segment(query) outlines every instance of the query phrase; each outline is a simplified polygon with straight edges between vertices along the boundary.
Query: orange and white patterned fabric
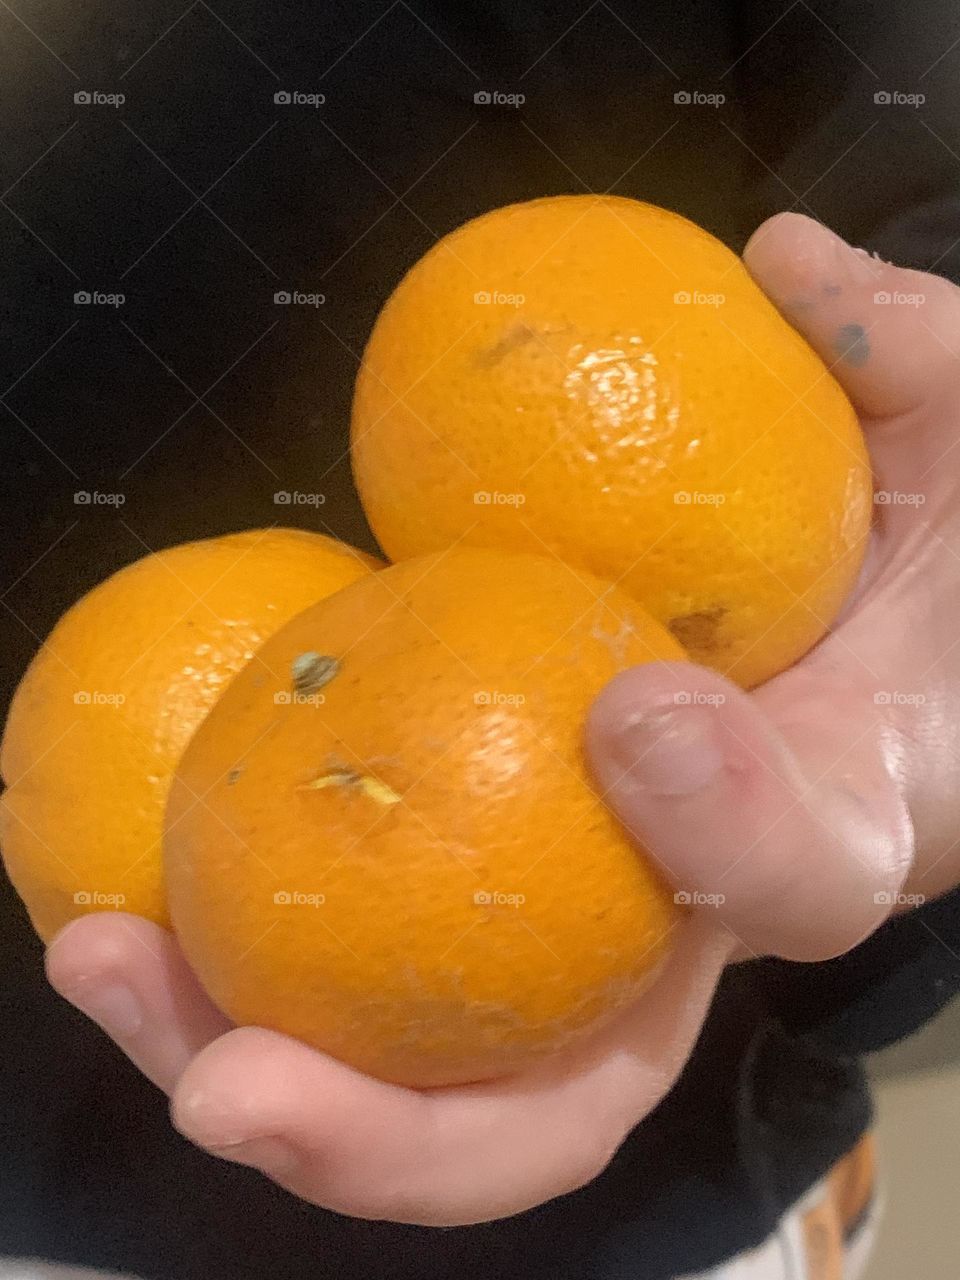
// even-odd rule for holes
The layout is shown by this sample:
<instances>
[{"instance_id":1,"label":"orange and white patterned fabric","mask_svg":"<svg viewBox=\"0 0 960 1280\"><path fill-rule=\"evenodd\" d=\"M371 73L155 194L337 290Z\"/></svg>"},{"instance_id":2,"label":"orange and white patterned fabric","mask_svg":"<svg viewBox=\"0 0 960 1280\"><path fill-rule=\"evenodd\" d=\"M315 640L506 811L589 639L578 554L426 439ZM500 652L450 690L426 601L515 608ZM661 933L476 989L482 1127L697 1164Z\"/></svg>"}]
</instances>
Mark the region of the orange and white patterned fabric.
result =
<instances>
[{"instance_id":1,"label":"orange and white patterned fabric","mask_svg":"<svg viewBox=\"0 0 960 1280\"><path fill-rule=\"evenodd\" d=\"M787 1213L776 1232L764 1244L709 1271L683 1277L677 1280L857 1280L861 1277L872 1245L878 1213L875 1146L869 1134Z\"/></svg>"}]
</instances>

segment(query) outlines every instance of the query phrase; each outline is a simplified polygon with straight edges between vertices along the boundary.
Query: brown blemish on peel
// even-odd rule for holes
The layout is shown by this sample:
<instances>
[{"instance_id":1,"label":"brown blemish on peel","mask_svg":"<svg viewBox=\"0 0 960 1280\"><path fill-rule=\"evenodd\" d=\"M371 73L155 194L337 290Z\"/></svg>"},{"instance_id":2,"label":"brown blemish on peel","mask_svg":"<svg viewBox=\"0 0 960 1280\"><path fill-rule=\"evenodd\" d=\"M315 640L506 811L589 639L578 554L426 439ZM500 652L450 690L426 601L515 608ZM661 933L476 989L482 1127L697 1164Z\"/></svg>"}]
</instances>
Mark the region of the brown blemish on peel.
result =
<instances>
[{"instance_id":1,"label":"brown blemish on peel","mask_svg":"<svg viewBox=\"0 0 960 1280\"><path fill-rule=\"evenodd\" d=\"M721 648L717 634L728 610L720 605L714 607L673 618L668 623L668 629L685 649L701 652Z\"/></svg>"},{"instance_id":2,"label":"brown blemish on peel","mask_svg":"<svg viewBox=\"0 0 960 1280\"><path fill-rule=\"evenodd\" d=\"M488 367L496 364L513 351L529 342L536 336L533 328L524 321L516 321L508 327L501 338L490 347L479 351L475 357L478 364Z\"/></svg>"},{"instance_id":3,"label":"brown blemish on peel","mask_svg":"<svg viewBox=\"0 0 960 1280\"><path fill-rule=\"evenodd\" d=\"M236 766L229 770L226 776L226 781L228 786L231 786L235 784L243 773L243 766Z\"/></svg>"},{"instance_id":4,"label":"brown blemish on peel","mask_svg":"<svg viewBox=\"0 0 960 1280\"><path fill-rule=\"evenodd\" d=\"M340 670L339 659L310 651L299 655L291 665L292 682L294 691L300 694L313 694L330 682Z\"/></svg>"}]
</instances>

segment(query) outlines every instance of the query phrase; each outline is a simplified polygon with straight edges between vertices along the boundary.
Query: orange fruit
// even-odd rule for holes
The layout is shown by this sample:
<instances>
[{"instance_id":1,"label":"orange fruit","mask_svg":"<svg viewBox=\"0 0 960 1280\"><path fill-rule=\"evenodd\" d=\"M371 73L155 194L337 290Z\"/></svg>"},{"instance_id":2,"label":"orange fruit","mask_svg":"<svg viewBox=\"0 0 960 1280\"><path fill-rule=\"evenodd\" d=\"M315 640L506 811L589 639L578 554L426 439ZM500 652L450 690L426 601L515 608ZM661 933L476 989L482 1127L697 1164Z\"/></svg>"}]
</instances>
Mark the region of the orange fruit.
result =
<instances>
[{"instance_id":1,"label":"orange fruit","mask_svg":"<svg viewBox=\"0 0 960 1280\"><path fill-rule=\"evenodd\" d=\"M719 241L679 215L617 196L550 197L495 210L448 234L413 267L387 302L370 337L357 384L352 425L353 467L368 518L385 552L396 561L459 542L552 554L624 587L676 635L693 657L750 687L788 666L820 638L835 617L858 573L872 510L870 465L855 412L827 367L756 286L738 258Z\"/></svg>"},{"instance_id":2,"label":"orange fruit","mask_svg":"<svg viewBox=\"0 0 960 1280\"><path fill-rule=\"evenodd\" d=\"M164 845L171 914L184 951L213 999L233 1020L285 1032L383 1079L424 1087L482 1079L513 1071L588 1033L643 990L664 954L679 910L656 872L635 850L587 779L581 745L582 720L593 697L616 672L635 663L683 658L678 643L625 594L552 559L463 548L386 568L303 612L274 635L231 685L190 742L171 788Z\"/></svg>"},{"instance_id":3,"label":"orange fruit","mask_svg":"<svg viewBox=\"0 0 960 1280\"><path fill-rule=\"evenodd\" d=\"M167 924L162 874L162 814L173 770L188 739L230 678L250 660L261 642L305 606L368 573L378 562L332 539L290 528L243 532L177 546L146 557L122 569L87 594L62 617L31 664L14 697L0 750L0 766L7 788L0 802L0 843L11 880L25 902L36 930L47 941L65 924L85 912L118 908Z\"/></svg>"}]
</instances>

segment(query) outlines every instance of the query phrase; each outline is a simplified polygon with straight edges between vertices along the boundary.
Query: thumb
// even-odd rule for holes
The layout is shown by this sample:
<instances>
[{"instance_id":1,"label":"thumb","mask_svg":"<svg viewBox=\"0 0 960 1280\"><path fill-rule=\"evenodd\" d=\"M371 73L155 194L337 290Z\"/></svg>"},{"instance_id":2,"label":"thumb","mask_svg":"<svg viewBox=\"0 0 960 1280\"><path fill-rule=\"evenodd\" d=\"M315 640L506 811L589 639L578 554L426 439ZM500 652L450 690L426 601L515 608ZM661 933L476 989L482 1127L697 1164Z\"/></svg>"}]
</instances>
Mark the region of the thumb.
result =
<instances>
[{"instance_id":1,"label":"thumb","mask_svg":"<svg viewBox=\"0 0 960 1280\"><path fill-rule=\"evenodd\" d=\"M588 756L602 796L688 902L714 912L748 950L799 960L823 959L847 950L881 924L905 879L911 860L910 824L887 767L869 690L852 687L849 677L832 687L822 671L801 704L793 697L778 719L764 711L764 689L750 696L716 674L688 664L649 664L623 672L607 685L593 705L585 728Z\"/></svg>"},{"instance_id":2,"label":"thumb","mask_svg":"<svg viewBox=\"0 0 960 1280\"><path fill-rule=\"evenodd\" d=\"M898 267L871 256L866 250L855 248L821 224L801 214L783 213L766 220L752 236L742 256L747 269L776 306L819 353L865 418L886 418L905 414L922 405L946 383L953 392L958 383L960 292L949 280L928 273Z\"/></svg>"}]
</instances>

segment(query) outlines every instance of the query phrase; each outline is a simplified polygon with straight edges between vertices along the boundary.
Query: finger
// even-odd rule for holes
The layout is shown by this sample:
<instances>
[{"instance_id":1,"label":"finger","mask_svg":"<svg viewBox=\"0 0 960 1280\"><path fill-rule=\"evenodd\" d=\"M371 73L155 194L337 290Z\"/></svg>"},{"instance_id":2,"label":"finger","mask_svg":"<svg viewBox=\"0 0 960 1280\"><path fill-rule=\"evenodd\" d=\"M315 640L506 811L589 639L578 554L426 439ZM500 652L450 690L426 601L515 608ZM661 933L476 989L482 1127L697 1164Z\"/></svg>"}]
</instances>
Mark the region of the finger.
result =
<instances>
[{"instance_id":1,"label":"finger","mask_svg":"<svg viewBox=\"0 0 960 1280\"><path fill-rule=\"evenodd\" d=\"M144 1074L168 1094L192 1057L232 1025L208 999L189 968L174 938L160 927L138 916L113 912L88 915L67 925L51 942L46 953L47 977L56 991L101 1026Z\"/></svg>"},{"instance_id":2,"label":"finger","mask_svg":"<svg viewBox=\"0 0 960 1280\"><path fill-rule=\"evenodd\" d=\"M888 264L848 244L823 225L801 214L783 213L768 220L754 234L744 252L745 265L769 297L826 361L860 412L868 418L888 418L910 413L938 394L955 395L960 379L960 290L941 277Z\"/></svg>"},{"instance_id":3,"label":"finger","mask_svg":"<svg viewBox=\"0 0 960 1280\"><path fill-rule=\"evenodd\" d=\"M603 690L591 710L586 727L587 750L605 799L691 904L715 913L750 950L797 960L823 959L850 949L884 919L909 870L912 851L910 823L891 774L870 692L856 687L849 676L837 687L825 671L813 677L791 673L789 685L770 684L750 696L716 674L687 664L650 664L621 673Z\"/></svg>"},{"instance_id":4,"label":"finger","mask_svg":"<svg viewBox=\"0 0 960 1280\"><path fill-rule=\"evenodd\" d=\"M419 1092L379 1082L283 1036L256 1029L238 1029L214 1043L189 1066L171 1104L174 1123L189 1139L220 1156L257 1167L298 1196L348 1215L431 1225L449 1225L483 1221L515 1213L582 1185L604 1167L627 1132L660 1101L678 1075L702 1023L731 943L717 928L695 920L678 927L678 942L659 979L635 1006L585 1046L526 1076L470 1086Z\"/></svg>"}]
</instances>

